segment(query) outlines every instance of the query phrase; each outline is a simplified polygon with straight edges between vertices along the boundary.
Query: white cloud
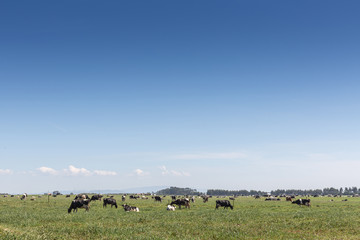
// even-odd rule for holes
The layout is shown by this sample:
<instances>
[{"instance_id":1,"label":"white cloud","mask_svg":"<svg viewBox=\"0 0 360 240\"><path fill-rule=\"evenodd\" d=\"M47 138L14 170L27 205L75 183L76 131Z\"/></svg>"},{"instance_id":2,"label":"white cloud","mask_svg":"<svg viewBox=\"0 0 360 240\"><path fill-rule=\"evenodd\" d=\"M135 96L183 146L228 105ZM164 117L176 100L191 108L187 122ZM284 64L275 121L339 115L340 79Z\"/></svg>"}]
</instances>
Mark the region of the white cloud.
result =
<instances>
[{"instance_id":1,"label":"white cloud","mask_svg":"<svg viewBox=\"0 0 360 240\"><path fill-rule=\"evenodd\" d=\"M93 174L88 170L84 168L76 168L75 166L71 165L67 168L69 169L64 169L64 172L71 175L76 176L81 175L85 176L89 176Z\"/></svg>"},{"instance_id":2,"label":"white cloud","mask_svg":"<svg viewBox=\"0 0 360 240\"><path fill-rule=\"evenodd\" d=\"M173 158L183 160L190 160L217 159L229 160L232 159L242 159L247 157L247 155L241 152L227 152L223 153L210 153L190 154L185 154L177 155L173 156Z\"/></svg>"},{"instance_id":3,"label":"white cloud","mask_svg":"<svg viewBox=\"0 0 360 240\"><path fill-rule=\"evenodd\" d=\"M132 173L133 174L129 174L129 176L134 176L143 177L150 174L149 172L146 172L138 168L139 169L135 169Z\"/></svg>"},{"instance_id":4,"label":"white cloud","mask_svg":"<svg viewBox=\"0 0 360 240\"><path fill-rule=\"evenodd\" d=\"M160 166L161 174L165 176L166 175L177 176L181 177L182 176L186 176L186 177L190 176L190 173L182 171L169 170L165 167L167 166Z\"/></svg>"},{"instance_id":5,"label":"white cloud","mask_svg":"<svg viewBox=\"0 0 360 240\"><path fill-rule=\"evenodd\" d=\"M102 176L113 176L117 175L117 173L113 171L97 170L92 171L94 172L94 174Z\"/></svg>"},{"instance_id":6,"label":"white cloud","mask_svg":"<svg viewBox=\"0 0 360 240\"><path fill-rule=\"evenodd\" d=\"M54 169L47 167L44 166L37 169L38 170L43 173L47 173L53 175L57 175L58 173L59 172Z\"/></svg>"},{"instance_id":7,"label":"white cloud","mask_svg":"<svg viewBox=\"0 0 360 240\"><path fill-rule=\"evenodd\" d=\"M0 175L6 175L11 174L14 172L12 170L8 169L0 169Z\"/></svg>"}]
</instances>

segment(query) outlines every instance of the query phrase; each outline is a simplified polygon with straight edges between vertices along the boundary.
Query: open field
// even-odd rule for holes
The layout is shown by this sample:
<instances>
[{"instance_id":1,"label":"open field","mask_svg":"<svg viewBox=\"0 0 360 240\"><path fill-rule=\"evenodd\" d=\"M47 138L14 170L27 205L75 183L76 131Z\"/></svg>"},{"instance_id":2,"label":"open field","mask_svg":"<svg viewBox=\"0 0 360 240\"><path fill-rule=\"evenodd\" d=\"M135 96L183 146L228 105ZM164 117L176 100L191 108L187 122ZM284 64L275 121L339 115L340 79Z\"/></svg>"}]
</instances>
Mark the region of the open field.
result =
<instances>
[{"instance_id":1,"label":"open field","mask_svg":"<svg viewBox=\"0 0 360 240\"><path fill-rule=\"evenodd\" d=\"M67 210L74 196L65 199L65 196L51 197L49 204L46 196L30 202L30 196L24 202L17 198L0 197L0 239L360 239L360 198L349 198L345 203L344 198L331 198L325 197L311 198L312 207L298 206L285 201L264 201L264 198L256 199L249 197L236 197L234 210L215 209L215 198L210 198L208 203L203 203L201 199L196 199L196 202L191 204L191 209L178 209L174 212L166 211L166 204L171 201L168 196L161 204L150 198L146 200L127 200L126 203L139 207L141 212L125 212L121 206L121 195L114 195L120 208L103 208L101 201L91 202L91 207L89 213L80 208L77 213L68 214Z\"/></svg>"}]
</instances>

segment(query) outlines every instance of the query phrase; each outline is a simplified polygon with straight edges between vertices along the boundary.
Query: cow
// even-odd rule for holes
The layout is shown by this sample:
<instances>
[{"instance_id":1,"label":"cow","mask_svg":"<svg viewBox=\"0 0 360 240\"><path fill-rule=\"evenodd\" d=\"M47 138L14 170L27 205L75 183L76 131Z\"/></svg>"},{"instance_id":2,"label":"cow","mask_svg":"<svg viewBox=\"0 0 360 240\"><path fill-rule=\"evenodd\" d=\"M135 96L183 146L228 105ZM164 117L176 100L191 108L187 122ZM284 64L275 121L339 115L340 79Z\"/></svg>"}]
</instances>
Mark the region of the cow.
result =
<instances>
[{"instance_id":1,"label":"cow","mask_svg":"<svg viewBox=\"0 0 360 240\"><path fill-rule=\"evenodd\" d=\"M192 196L191 198L191 202L194 203L195 203L195 196Z\"/></svg>"},{"instance_id":2,"label":"cow","mask_svg":"<svg viewBox=\"0 0 360 240\"><path fill-rule=\"evenodd\" d=\"M180 210L182 205L186 207L184 208L189 208L190 210L190 206L189 201L188 199L178 199L176 200L171 202L170 205L178 205L178 206Z\"/></svg>"},{"instance_id":3,"label":"cow","mask_svg":"<svg viewBox=\"0 0 360 240\"><path fill-rule=\"evenodd\" d=\"M95 195L93 195L90 200L92 201L96 201L97 200L101 201L101 200L103 196L104 195L97 194Z\"/></svg>"},{"instance_id":4,"label":"cow","mask_svg":"<svg viewBox=\"0 0 360 240\"><path fill-rule=\"evenodd\" d=\"M209 196L202 196L203 200L203 204L204 203L208 202Z\"/></svg>"},{"instance_id":5,"label":"cow","mask_svg":"<svg viewBox=\"0 0 360 240\"><path fill-rule=\"evenodd\" d=\"M68 213L71 213L71 210L73 210L73 212L77 212L77 209L80 208L85 208L86 211L88 211L90 207L89 205L90 201L89 199L75 199L77 200L73 200L68 210Z\"/></svg>"},{"instance_id":6,"label":"cow","mask_svg":"<svg viewBox=\"0 0 360 240\"><path fill-rule=\"evenodd\" d=\"M174 194L172 197L171 195L172 200L176 200L176 196Z\"/></svg>"},{"instance_id":7,"label":"cow","mask_svg":"<svg viewBox=\"0 0 360 240\"><path fill-rule=\"evenodd\" d=\"M297 199L296 201L292 201L293 204L304 205L310 207L310 199Z\"/></svg>"},{"instance_id":8,"label":"cow","mask_svg":"<svg viewBox=\"0 0 360 240\"><path fill-rule=\"evenodd\" d=\"M286 201L291 201L292 203L292 198L289 196L287 196L286 199Z\"/></svg>"},{"instance_id":9,"label":"cow","mask_svg":"<svg viewBox=\"0 0 360 240\"><path fill-rule=\"evenodd\" d=\"M167 208L168 211L175 211L176 207L171 205L168 205Z\"/></svg>"},{"instance_id":10,"label":"cow","mask_svg":"<svg viewBox=\"0 0 360 240\"><path fill-rule=\"evenodd\" d=\"M158 196L155 196L154 200L155 198L155 202L156 201L162 202L162 198Z\"/></svg>"},{"instance_id":11,"label":"cow","mask_svg":"<svg viewBox=\"0 0 360 240\"><path fill-rule=\"evenodd\" d=\"M280 200L282 199L273 197L269 197L264 200L266 201L282 201Z\"/></svg>"},{"instance_id":12,"label":"cow","mask_svg":"<svg viewBox=\"0 0 360 240\"><path fill-rule=\"evenodd\" d=\"M108 203L109 204L111 205L111 207L115 206L115 208L118 208L117 204L115 199L109 198L104 198L103 201L103 207L106 207Z\"/></svg>"},{"instance_id":13,"label":"cow","mask_svg":"<svg viewBox=\"0 0 360 240\"><path fill-rule=\"evenodd\" d=\"M132 211L137 212L139 212L139 208L134 206L130 206L126 204L124 204L122 205L125 211L128 212Z\"/></svg>"},{"instance_id":14,"label":"cow","mask_svg":"<svg viewBox=\"0 0 360 240\"><path fill-rule=\"evenodd\" d=\"M124 194L122 197L122 201L125 201L126 200L126 196Z\"/></svg>"},{"instance_id":15,"label":"cow","mask_svg":"<svg viewBox=\"0 0 360 240\"><path fill-rule=\"evenodd\" d=\"M68 194L67 196L66 194L66 198L68 198L72 196Z\"/></svg>"},{"instance_id":16,"label":"cow","mask_svg":"<svg viewBox=\"0 0 360 240\"><path fill-rule=\"evenodd\" d=\"M21 197L20 200L26 200L27 194L28 193L24 193Z\"/></svg>"},{"instance_id":17,"label":"cow","mask_svg":"<svg viewBox=\"0 0 360 240\"><path fill-rule=\"evenodd\" d=\"M129 198L131 199L135 199L136 200L140 197L138 196L130 195Z\"/></svg>"},{"instance_id":18,"label":"cow","mask_svg":"<svg viewBox=\"0 0 360 240\"><path fill-rule=\"evenodd\" d=\"M83 200L86 199L90 200L89 196L86 194L77 194L74 199L74 200L81 199Z\"/></svg>"},{"instance_id":19,"label":"cow","mask_svg":"<svg viewBox=\"0 0 360 240\"><path fill-rule=\"evenodd\" d=\"M218 207L224 207L224 209L230 207L233 211L233 206L231 205L229 200L216 200L216 209L218 209Z\"/></svg>"}]
</instances>

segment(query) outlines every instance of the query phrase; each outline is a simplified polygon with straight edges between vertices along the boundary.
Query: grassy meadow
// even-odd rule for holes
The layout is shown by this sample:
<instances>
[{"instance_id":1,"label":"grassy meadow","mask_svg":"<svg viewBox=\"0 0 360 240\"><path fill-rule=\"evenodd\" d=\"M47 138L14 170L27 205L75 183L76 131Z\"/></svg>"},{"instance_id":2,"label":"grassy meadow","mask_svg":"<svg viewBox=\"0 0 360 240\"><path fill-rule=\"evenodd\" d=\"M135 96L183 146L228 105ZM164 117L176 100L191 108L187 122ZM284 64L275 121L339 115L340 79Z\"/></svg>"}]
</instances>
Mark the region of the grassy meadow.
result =
<instances>
[{"instance_id":1,"label":"grassy meadow","mask_svg":"<svg viewBox=\"0 0 360 240\"><path fill-rule=\"evenodd\" d=\"M347 197L348 201L342 201L346 197L338 198L320 197L311 199L312 207L298 206L282 199L281 201L264 201L264 198L240 197L236 198L234 210L226 209L215 210L216 197L210 198L208 203L203 203L201 199L196 199L195 203L191 203L191 209L178 209L174 212L166 211L167 202L170 202L170 197L166 197L162 203L156 202L152 199L125 200L127 204L139 207L141 212L125 212L121 206L121 195L114 195L120 208L102 207L102 201L91 202L89 213L80 208L77 213L66 213L74 196L67 198L63 195L50 198L48 203L47 195L30 202L31 195L24 202L15 197L0 197L0 239L267 239L360 239L360 198Z\"/></svg>"}]
</instances>

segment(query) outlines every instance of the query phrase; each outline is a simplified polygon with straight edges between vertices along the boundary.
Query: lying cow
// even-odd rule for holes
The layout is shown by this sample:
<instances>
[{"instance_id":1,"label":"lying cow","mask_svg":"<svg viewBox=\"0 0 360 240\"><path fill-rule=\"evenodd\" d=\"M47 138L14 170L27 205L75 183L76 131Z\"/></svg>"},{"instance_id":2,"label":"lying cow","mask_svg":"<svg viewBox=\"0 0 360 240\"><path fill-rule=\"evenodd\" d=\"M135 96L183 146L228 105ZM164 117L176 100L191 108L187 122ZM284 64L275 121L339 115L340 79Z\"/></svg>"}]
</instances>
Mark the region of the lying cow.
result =
<instances>
[{"instance_id":1,"label":"lying cow","mask_svg":"<svg viewBox=\"0 0 360 240\"><path fill-rule=\"evenodd\" d=\"M175 211L176 207L171 205L168 205L167 208L168 211Z\"/></svg>"},{"instance_id":2,"label":"lying cow","mask_svg":"<svg viewBox=\"0 0 360 240\"><path fill-rule=\"evenodd\" d=\"M224 209L230 207L233 211L233 206L231 205L229 200L216 200L216 209L218 209L218 207L224 207Z\"/></svg>"},{"instance_id":3,"label":"lying cow","mask_svg":"<svg viewBox=\"0 0 360 240\"><path fill-rule=\"evenodd\" d=\"M310 206L310 199L297 199L296 201L292 201L293 204L303 205L311 207Z\"/></svg>"},{"instance_id":4,"label":"lying cow","mask_svg":"<svg viewBox=\"0 0 360 240\"><path fill-rule=\"evenodd\" d=\"M122 205L125 211L128 212L132 211L137 212L139 212L139 208L134 206L130 206L126 204L124 204Z\"/></svg>"},{"instance_id":5,"label":"lying cow","mask_svg":"<svg viewBox=\"0 0 360 240\"><path fill-rule=\"evenodd\" d=\"M111 198L104 198L103 201L103 207L106 207L108 203L109 204L111 205L111 207L115 206L115 208L118 208L117 204L115 199Z\"/></svg>"},{"instance_id":6,"label":"lying cow","mask_svg":"<svg viewBox=\"0 0 360 240\"><path fill-rule=\"evenodd\" d=\"M190 207L189 200L187 199L178 199L176 200L171 202L170 205L178 205L178 206L180 210L182 205L185 206L185 207L190 209Z\"/></svg>"},{"instance_id":7,"label":"lying cow","mask_svg":"<svg viewBox=\"0 0 360 240\"><path fill-rule=\"evenodd\" d=\"M68 213L71 213L71 210L73 210L73 212L77 211L78 208L85 208L87 212L88 211L90 206L89 207L90 200L88 199L75 199L77 200L73 200L68 210Z\"/></svg>"}]
</instances>

